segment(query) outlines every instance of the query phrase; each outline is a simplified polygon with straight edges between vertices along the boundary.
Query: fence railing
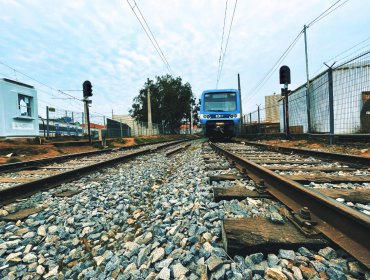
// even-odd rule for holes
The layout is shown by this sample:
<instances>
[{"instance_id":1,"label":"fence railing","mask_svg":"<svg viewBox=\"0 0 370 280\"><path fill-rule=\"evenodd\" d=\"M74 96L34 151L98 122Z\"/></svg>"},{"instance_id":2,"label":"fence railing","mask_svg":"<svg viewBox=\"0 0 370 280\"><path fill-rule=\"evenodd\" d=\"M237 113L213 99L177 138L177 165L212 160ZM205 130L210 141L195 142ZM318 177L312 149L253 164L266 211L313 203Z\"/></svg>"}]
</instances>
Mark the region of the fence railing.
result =
<instances>
[{"instance_id":1,"label":"fence railing","mask_svg":"<svg viewBox=\"0 0 370 280\"><path fill-rule=\"evenodd\" d=\"M370 50L369 50L339 65L329 68L310 80L308 91L305 84L292 91L289 95L288 99L289 109L289 127L292 134L296 133L327 134L333 135L338 134L370 134ZM285 119L284 102L283 97L275 104L268 107L262 107L257 110L244 115L244 122L246 126L246 131L260 132L263 126L275 123L279 123L279 132L285 132ZM271 118L272 111L278 111L278 118ZM258 130L247 127L256 126L260 126Z\"/></svg>"},{"instance_id":2,"label":"fence railing","mask_svg":"<svg viewBox=\"0 0 370 280\"><path fill-rule=\"evenodd\" d=\"M140 122L128 117L120 119L118 118L113 119L102 115L90 114L90 129L92 138L98 138L100 131L104 130L103 135L110 138L134 137L141 136L148 136L170 134L174 131L172 127L160 124ZM73 136L82 137L88 134L87 125L87 121L84 113L58 109L53 107L46 107L46 117L39 117L39 124L40 136L48 137L67 136Z\"/></svg>"}]
</instances>

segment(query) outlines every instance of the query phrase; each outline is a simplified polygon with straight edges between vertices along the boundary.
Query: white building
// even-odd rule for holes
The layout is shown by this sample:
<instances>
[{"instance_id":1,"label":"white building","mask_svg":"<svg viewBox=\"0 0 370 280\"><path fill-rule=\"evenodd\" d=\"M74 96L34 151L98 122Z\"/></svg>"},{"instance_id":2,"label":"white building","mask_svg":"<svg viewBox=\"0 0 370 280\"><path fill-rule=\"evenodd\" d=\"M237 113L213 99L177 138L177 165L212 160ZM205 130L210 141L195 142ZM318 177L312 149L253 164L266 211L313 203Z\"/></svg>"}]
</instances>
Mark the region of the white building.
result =
<instances>
[{"instance_id":1,"label":"white building","mask_svg":"<svg viewBox=\"0 0 370 280\"><path fill-rule=\"evenodd\" d=\"M37 102L37 91L33 88L35 87L5 78L0 80L0 137L35 137L39 135L38 103Z\"/></svg>"}]
</instances>

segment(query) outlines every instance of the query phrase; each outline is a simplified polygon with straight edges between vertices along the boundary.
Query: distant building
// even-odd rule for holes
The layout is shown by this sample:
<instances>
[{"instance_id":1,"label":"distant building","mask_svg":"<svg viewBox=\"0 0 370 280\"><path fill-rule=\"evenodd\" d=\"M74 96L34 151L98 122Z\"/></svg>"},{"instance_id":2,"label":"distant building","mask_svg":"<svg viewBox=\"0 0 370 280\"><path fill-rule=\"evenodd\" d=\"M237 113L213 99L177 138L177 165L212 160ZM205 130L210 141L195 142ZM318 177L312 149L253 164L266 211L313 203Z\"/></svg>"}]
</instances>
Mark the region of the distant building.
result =
<instances>
[{"instance_id":1,"label":"distant building","mask_svg":"<svg viewBox=\"0 0 370 280\"><path fill-rule=\"evenodd\" d=\"M38 105L37 100L37 92L33 86L4 78L0 80L0 137L35 137L39 135Z\"/></svg>"},{"instance_id":2,"label":"distant building","mask_svg":"<svg viewBox=\"0 0 370 280\"><path fill-rule=\"evenodd\" d=\"M133 118L129 115L114 115L113 114L112 119L128 125L130 129L130 132L131 136L153 135L156 135L161 133L161 127L157 124L151 124L151 126L148 126L148 123L140 122L138 122Z\"/></svg>"},{"instance_id":3,"label":"distant building","mask_svg":"<svg viewBox=\"0 0 370 280\"><path fill-rule=\"evenodd\" d=\"M266 118L266 122L279 123L279 100L281 99L281 95L279 94L275 94L273 95L265 96L265 104Z\"/></svg>"}]
</instances>

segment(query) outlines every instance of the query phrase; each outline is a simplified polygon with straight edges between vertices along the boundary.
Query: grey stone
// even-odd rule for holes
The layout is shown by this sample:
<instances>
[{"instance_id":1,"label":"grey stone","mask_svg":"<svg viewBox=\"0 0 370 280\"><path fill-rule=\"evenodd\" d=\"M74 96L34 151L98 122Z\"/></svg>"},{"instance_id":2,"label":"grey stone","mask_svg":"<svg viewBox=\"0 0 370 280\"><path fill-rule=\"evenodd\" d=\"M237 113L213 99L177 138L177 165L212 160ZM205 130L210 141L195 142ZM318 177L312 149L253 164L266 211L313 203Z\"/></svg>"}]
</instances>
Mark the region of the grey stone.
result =
<instances>
[{"instance_id":1,"label":"grey stone","mask_svg":"<svg viewBox=\"0 0 370 280\"><path fill-rule=\"evenodd\" d=\"M263 265L259 264L255 264L255 265L251 267L252 273L253 275L257 274L261 276L264 276L265 272L265 267Z\"/></svg>"},{"instance_id":2,"label":"grey stone","mask_svg":"<svg viewBox=\"0 0 370 280\"><path fill-rule=\"evenodd\" d=\"M278 264L280 260L279 259L275 254L268 254L267 259L267 260L269 267L272 267Z\"/></svg>"},{"instance_id":3,"label":"grey stone","mask_svg":"<svg viewBox=\"0 0 370 280\"><path fill-rule=\"evenodd\" d=\"M155 264L155 267L157 271L161 271L160 270L165 267L169 267L173 260L172 258L167 258L165 259L160 262Z\"/></svg>"},{"instance_id":4,"label":"grey stone","mask_svg":"<svg viewBox=\"0 0 370 280\"><path fill-rule=\"evenodd\" d=\"M161 271L158 274L155 279L168 280L170 279L170 269L167 267L163 267Z\"/></svg>"},{"instance_id":5,"label":"grey stone","mask_svg":"<svg viewBox=\"0 0 370 280\"><path fill-rule=\"evenodd\" d=\"M256 254L252 254L247 257L255 264L261 263L263 260L263 253L254 253Z\"/></svg>"},{"instance_id":6,"label":"grey stone","mask_svg":"<svg viewBox=\"0 0 370 280\"><path fill-rule=\"evenodd\" d=\"M295 252L292 250L288 250L280 249L279 252L279 257L284 259L293 260L295 259Z\"/></svg>"},{"instance_id":7,"label":"grey stone","mask_svg":"<svg viewBox=\"0 0 370 280\"><path fill-rule=\"evenodd\" d=\"M304 247L300 247L298 250L299 253L303 256L311 258L315 256L308 250L308 249Z\"/></svg>"},{"instance_id":8,"label":"grey stone","mask_svg":"<svg viewBox=\"0 0 370 280\"><path fill-rule=\"evenodd\" d=\"M331 268L328 268L326 272L327 276L332 280L346 280L346 277L344 273L340 271L330 267Z\"/></svg>"},{"instance_id":9,"label":"grey stone","mask_svg":"<svg viewBox=\"0 0 370 280\"><path fill-rule=\"evenodd\" d=\"M337 257L336 251L333 248L329 247L325 247L327 248L320 249L318 252L318 254L322 256L326 259L328 260L333 259Z\"/></svg>"},{"instance_id":10,"label":"grey stone","mask_svg":"<svg viewBox=\"0 0 370 280\"><path fill-rule=\"evenodd\" d=\"M296 266L292 266L291 270L293 271L293 274L296 279L303 279L302 273L300 269Z\"/></svg>"},{"instance_id":11,"label":"grey stone","mask_svg":"<svg viewBox=\"0 0 370 280\"><path fill-rule=\"evenodd\" d=\"M211 275L211 280L220 280L224 279L225 274L226 270L226 266L224 265L222 265L216 269Z\"/></svg>"},{"instance_id":12,"label":"grey stone","mask_svg":"<svg viewBox=\"0 0 370 280\"><path fill-rule=\"evenodd\" d=\"M275 212L274 212L270 214L270 218L273 223L280 224L284 224L285 222L283 218L279 213Z\"/></svg>"},{"instance_id":13,"label":"grey stone","mask_svg":"<svg viewBox=\"0 0 370 280\"><path fill-rule=\"evenodd\" d=\"M171 258L176 259L180 258L184 251L182 248L178 248L178 249L173 250L169 256Z\"/></svg>"},{"instance_id":14,"label":"grey stone","mask_svg":"<svg viewBox=\"0 0 370 280\"><path fill-rule=\"evenodd\" d=\"M321 272L325 272L326 270L326 266L323 264L317 261L310 261L310 263L315 270L319 273Z\"/></svg>"},{"instance_id":15,"label":"grey stone","mask_svg":"<svg viewBox=\"0 0 370 280\"><path fill-rule=\"evenodd\" d=\"M164 249L161 247L156 248L151 254L152 258L151 260L153 264L154 263L160 260L164 257L165 253Z\"/></svg>"},{"instance_id":16,"label":"grey stone","mask_svg":"<svg viewBox=\"0 0 370 280\"><path fill-rule=\"evenodd\" d=\"M216 256L226 258L228 257L226 251L222 248L214 247L213 250L213 252Z\"/></svg>"},{"instance_id":17,"label":"grey stone","mask_svg":"<svg viewBox=\"0 0 370 280\"><path fill-rule=\"evenodd\" d=\"M22 261L26 263L32 263L37 261L37 257L36 255L32 253L29 253L23 257Z\"/></svg>"},{"instance_id":18,"label":"grey stone","mask_svg":"<svg viewBox=\"0 0 370 280\"><path fill-rule=\"evenodd\" d=\"M218 267L224 263L224 261L220 258L216 256L211 256L207 261L207 263L208 267L211 272L217 269L217 267Z\"/></svg>"},{"instance_id":19,"label":"grey stone","mask_svg":"<svg viewBox=\"0 0 370 280\"><path fill-rule=\"evenodd\" d=\"M175 264L172 268L174 277L177 278L181 278L179 277L184 276L188 273L188 269L181 264L182 263L179 263Z\"/></svg>"}]
</instances>

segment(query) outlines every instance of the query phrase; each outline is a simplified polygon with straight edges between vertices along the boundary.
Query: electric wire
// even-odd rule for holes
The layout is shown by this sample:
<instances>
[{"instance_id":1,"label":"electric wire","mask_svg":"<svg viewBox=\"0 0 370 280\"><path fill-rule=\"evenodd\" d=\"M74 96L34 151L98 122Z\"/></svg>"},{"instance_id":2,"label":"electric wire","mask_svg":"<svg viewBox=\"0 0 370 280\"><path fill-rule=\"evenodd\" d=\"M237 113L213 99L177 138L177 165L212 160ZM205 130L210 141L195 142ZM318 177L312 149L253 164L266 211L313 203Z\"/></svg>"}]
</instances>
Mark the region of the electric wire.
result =
<instances>
[{"instance_id":1,"label":"electric wire","mask_svg":"<svg viewBox=\"0 0 370 280\"><path fill-rule=\"evenodd\" d=\"M127 1L127 2L129 5L135 16L139 22L142 28L149 39L154 48L169 72L174 76L174 73L171 68L159 45L149 27L135 0L133 1L135 5L131 5L130 1L128 0ZM137 8L139 12L142 17L144 22L147 27L147 30L145 27L143 23L140 19L138 15L135 11L135 7ZM150 35L151 33L152 37ZM148 31L149 29L149 33Z\"/></svg>"},{"instance_id":2,"label":"electric wire","mask_svg":"<svg viewBox=\"0 0 370 280\"><path fill-rule=\"evenodd\" d=\"M353 56L354 54L359 52L370 46L370 43L363 46L360 46L362 47L355 50L356 51L351 52L345 56L341 57L340 56L352 50L369 40L370 40L370 37L366 38L368 39L363 40L360 42L345 50L333 57L327 60L325 63L328 64L331 62L334 62L334 60L339 57L338 61L335 61L335 62L342 61L348 58ZM321 65L313 75L314 76L315 76L320 72L323 67L324 69L324 65Z\"/></svg>"},{"instance_id":3,"label":"electric wire","mask_svg":"<svg viewBox=\"0 0 370 280\"><path fill-rule=\"evenodd\" d=\"M221 65L220 72L218 80L219 82L219 80L221 77L223 66L225 59L227 48L228 44L231 31L231 30L233 23L235 12L237 4L237 1L239 0L236 0L235 3L233 12L230 26L227 39L226 42L224 51ZM217 83L218 86L218 82Z\"/></svg>"},{"instance_id":4,"label":"electric wire","mask_svg":"<svg viewBox=\"0 0 370 280\"><path fill-rule=\"evenodd\" d=\"M256 85L254 88L252 88L250 97L252 97L256 95L261 89L264 85L269 79L280 64L290 52L296 44L303 33L303 29L302 29L288 47L278 59L270 69Z\"/></svg>"},{"instance_id":5,"label":"electric wire","mask_svg":"<svg viewBox=\"0 0 370 280\"><path fill-rule=\"evenodd\" d=\"M272 68L271 68L257 84L256 86L252 88L250 97L248 98L255 96L268 80L279 65L290 52L291 50L296 44L298 40L304 32L304 29L302 29L297 36L292 42L289 46L279 58ZM338 0L308 24L306 25L306 29L307 28L318 22L340 7L342 6L350 0L346 0L338 6L337 5L343 0Z\"/></svg>"},{"instance_id":6,"label":"electric wire","mask_svg":"<svg viewBox=\"0 0 370 280\"><path fill-rule=\"evenodd\" d=\"M30 79L35 82L44 86L50 89L51 90L53 90L70 97L71 98L77 101L83 101L71 95L60 90L56 89L49 85L36 79L25 73L20 71L1 61L0 60L0 64L1 64L10 69Z\"/></svg>"},{"instance_id":7,"label":"electric wire","mask_svg":"<svg viewBox=\"0 0 370 280\"><path fill-rule=\"evenodd\" d=\"M339 0L333 4L327 9L317 17L313 20L307 25L307 28L311 26L317 22L321 20L339 8L349 1L350 0L346 0L338 6L335 5L339 4L342 0Z\"/></svg>"},{"instance_id":8,"label":"electric wire","mask_svg":"<svg viewBox=\"0 0 370 280\"><path fill-rule=\"evenodd\" d=\"M218 88L219 77L220 73L221 62L223 46L224 34L226 20L227 8L228 0L226 0L225 10L224 15L223 25L222 32L221 42L219 58L218 64L217 77L216 88Z\"/></svg>"},{"instance_id":9,"label":"electric wire","mask_svg":"<svg viewBox=\"0 0 370 280\"><path fill-rule=\"evenodd\" d=\"M41 89L40 87L34 86L34 87L37 91L37 92L45 94L50 96L50 92L47 92ZM12 70L16 73L18 71L4 63L0 62L2 65L6 66ZM10 75L2 73L0 73L1 75L10 79L13 79ZM80 110L80 108L76 107L76 105L69 102L68 103L68 104L78 110ZM46 101L42 99L38 96L37 99L46 104L47 104L47 101ZM48 104L54 106L52 107L58 108L58 106L49 101L48 102ZM47 85L43 83L40 83L43 85L53 91L54 89ZM51 91L51 95L54 96L54 95ZM25 77L29 77L31 79L28 75ZM22 73L21 73L22 75L24 74ZM64 102L66 102L65 100Z\"/></svg>"},{"instance_id":10,"label":"electric wire","mask_svg":"<svg viewBox=\"0 0 370 280\"><path fill-rule=\"evenodd\" d=\"M164 54L157 41L149 26L147 22L138 5L137 5L135 0L134 1L136 6L140 14L144 21L144 22L148 29L154 40L154 41L158 47L159 50L163 57L165 61L168 66L169 70L172 74L174 77L174 72L173 72L171 67L167 60L165 55Z\"/></svg>"}]
</instances>

